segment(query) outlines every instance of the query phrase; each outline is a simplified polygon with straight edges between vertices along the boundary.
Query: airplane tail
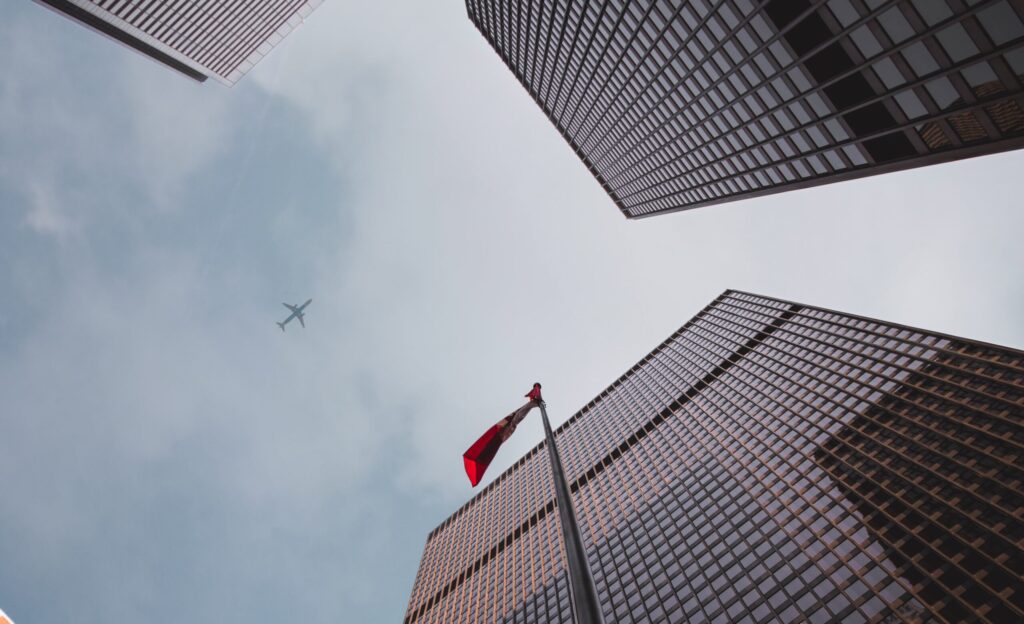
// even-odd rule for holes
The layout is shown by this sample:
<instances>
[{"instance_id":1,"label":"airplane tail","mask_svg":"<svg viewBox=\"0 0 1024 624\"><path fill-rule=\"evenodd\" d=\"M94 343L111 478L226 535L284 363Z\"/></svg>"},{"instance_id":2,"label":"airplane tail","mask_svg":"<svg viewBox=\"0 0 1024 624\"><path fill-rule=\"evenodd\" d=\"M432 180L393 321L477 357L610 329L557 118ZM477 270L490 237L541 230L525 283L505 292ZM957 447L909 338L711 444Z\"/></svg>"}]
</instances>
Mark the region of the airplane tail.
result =
<instances>
[{"instance_id":1,"label":"airplane tail","mask_svg":"<svg viewBox=\"0 0 1024 624\"><path fill-rule=\"evenodd\" d=\"M276 322L276 323L281 329L283 333L285 330L285 326L283 322Z\"/></svg>"}]
</instances>

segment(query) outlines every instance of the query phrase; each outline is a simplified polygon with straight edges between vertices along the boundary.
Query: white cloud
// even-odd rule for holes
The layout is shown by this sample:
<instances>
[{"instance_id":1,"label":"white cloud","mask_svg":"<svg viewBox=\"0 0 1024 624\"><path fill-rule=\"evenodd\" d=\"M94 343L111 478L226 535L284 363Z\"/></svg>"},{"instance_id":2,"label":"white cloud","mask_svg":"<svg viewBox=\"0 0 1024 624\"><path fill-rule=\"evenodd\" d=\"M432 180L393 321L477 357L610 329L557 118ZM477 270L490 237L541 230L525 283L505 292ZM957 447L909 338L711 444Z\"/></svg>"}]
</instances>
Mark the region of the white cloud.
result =
<instances>
[{"instance_id":1,"label":"white cloud","mask_svg":"<svg viewBox=\"0 0 1024 624\"><path fill-rule=\"evenodd\" d=\"M180 200L183 181L209 163L219 152L235 127L227 108L230 96L225 90L204 88L157 65L39 6L11 13L1 26L0 55L7 68L0 77L0 135L5 139L0 151L0 177L9 187L20 190L25 199L24 220L36 232L61 238L104 217L130 218L142 211L171 210ZM97 198L89 186L106 184L114 191L141 185L145 198L130 205L113 202L82 205ZM86 84L90 90L88 107L83 105L80 88Z\"/></svg>"},{"instance_id":2,"label":"white cloud","mask_svg":"<svg viewBox=\"0 0 1024 624\"><path fill-rule=\"evenodd\" d=\"M632 222L626 222L458 6L335 3L323 6L288 43L287 55L272 56L250 78L306 111L352 183L353 237L317 290L341 289L360 326L356 336L375 372L414 396L420 415L410 423L418 454L410 468L410 483L439 489L458 501L469 495L458 458L473 436L514 406L521 389L542 376L555 403L553 418L562 420L720 292L734 287L1016 345L1023 339L1006 305L1019 310L1020 296L992 264L1020 258L1011 234L1023 224L1009 187L1021 155L1003 155ZM492 470L495 475L540 437L530 426ZM990 323L978 323L977 301L985 301Z\"/></svg>"},{"instance_id":3,"label":"white cloud","mask_svg":"<svg viewBox=\"0 0 1024 624\"><path fill-rule=\"evenodd\" d=\"M17 338L0 346L0 414L0 473L9 505L0 506L0 557L19 553L25 595L45 594L56 578L102 622L160 621L166 604L182 601L189 621L214 622L252 611L315 623L347 616L390 621L399 618L423 537L471 494L459 456L481 431L515 407L533 380L543 381L554 421L564 420L724 289L734 287L1016 346L1023 345L1020 230L1024 229L1014 184L1023 156L1015 153L633 222L625 220L471 24L458 3L326 3L234 89L192 83L47 13L22 12L4 23L0 55L18 71L0 72L0 188L26 197L16 222L75 244L19 249L1 278L31 315L0 324ZM280 159L330 157L331 196L302 194L308 189L252 156L282 124L306 152L281 152ZM541 438L539 423L531 418L501 452L489 476L498 474ZM276 330L281 298L313 296L307 329ZM287 189L283 206L244 205L237 198L266 181ZM198 209L189 191L204 174L231 182L205 191ZM37 602L41 621L61 607Z\"/></svg>"},{"instance_id":4,"label":"white cloud","mask_svg":"<svg viewBox=\"0 0 1024 624\"><path fill-rule=\"evenodd\" d=\"M62 213L53 196L53 184L49 182L44 183L37 178L27 182L30 199L29 211L24 218L24 223L33 230L41 234L52 235L60 239L66 236L72 228L71 221L68 215Z\"/></svg>"}]
</instances>

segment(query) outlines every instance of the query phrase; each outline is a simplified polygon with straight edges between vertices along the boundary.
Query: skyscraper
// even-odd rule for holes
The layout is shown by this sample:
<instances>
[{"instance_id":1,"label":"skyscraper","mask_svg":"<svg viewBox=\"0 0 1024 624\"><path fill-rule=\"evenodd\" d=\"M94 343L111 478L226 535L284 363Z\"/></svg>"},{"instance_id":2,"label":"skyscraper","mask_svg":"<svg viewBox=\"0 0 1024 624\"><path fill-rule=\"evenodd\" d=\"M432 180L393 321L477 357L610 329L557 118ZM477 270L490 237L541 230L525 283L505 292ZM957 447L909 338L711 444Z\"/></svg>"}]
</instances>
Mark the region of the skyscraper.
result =
<instances>
[{"instance_id":1,"label":"skyscraper","mask_svg":"<svg viewBox=\"0 0 1024 624\"><path fill-rule=\"evenodd\" d=\"M1024 622L1024 352L746 293L726 291L562 425L556 433L603 611L608 622L844 622ZM571 622L566 571L548 463L540 444L429 534L405 618L406 624Z\"/></svg>"},{"instance_id":2,"label":"skyscraper","mask_svg":"<svg viewBox=\"0 0 1024 624\"><path fill-rule=\"evenodd\" d=\"M468 15L627 217L641 217L1017 148L1024 145L1024 5L1020 0L702 0L667 2L467 0Z\"/></svg>"},{"instance_id":3,"label":"skyscraper","mask_svg":"<svg viewBox=\"0 0 1024 624\"><path fill-rule=\"evenodd\" d=\"M49 7L198 81L212 77L229 86L236 82L307 16L323 0L234 0L187 2L173 2L158 0L35 0L40 4Z\"/></svg>"}]
</instances>

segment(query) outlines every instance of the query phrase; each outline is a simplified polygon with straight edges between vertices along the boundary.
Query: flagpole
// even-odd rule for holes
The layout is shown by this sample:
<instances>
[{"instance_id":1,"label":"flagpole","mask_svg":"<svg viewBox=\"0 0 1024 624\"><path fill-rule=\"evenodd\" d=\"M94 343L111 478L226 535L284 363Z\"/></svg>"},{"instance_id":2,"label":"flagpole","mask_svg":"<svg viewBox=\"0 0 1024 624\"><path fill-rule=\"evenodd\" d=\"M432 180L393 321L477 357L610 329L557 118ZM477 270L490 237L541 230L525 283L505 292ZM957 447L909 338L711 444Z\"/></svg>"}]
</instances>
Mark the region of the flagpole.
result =
<instances>
[{"instance_id":1,"label":"flagpole","mask_svg":"<svg viewBox=\"0 0 1024 624\"><path fill-rule=\"evenodd\" d=\"M567 484L544 402L541 399L538 403L541 411L549 455L557 502L564 539L569 571L571 592L576 624L605 624L593 579L573 507L569 488Z\"/></svg>"}]
</instances>

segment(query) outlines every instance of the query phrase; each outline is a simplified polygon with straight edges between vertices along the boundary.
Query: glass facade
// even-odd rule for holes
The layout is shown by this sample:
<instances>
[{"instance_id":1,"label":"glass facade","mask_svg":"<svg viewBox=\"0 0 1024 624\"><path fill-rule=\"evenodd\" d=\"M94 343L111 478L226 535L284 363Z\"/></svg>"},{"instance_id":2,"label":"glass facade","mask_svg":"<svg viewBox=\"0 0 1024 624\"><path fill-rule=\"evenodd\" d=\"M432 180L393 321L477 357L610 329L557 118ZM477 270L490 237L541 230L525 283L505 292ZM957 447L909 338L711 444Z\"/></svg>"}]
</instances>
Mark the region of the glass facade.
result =
<instances>
[{"instance_id":1,"label":"glass facade","mask_svg":"<svg viewBox=\"0 0 1024 624\"><path fill-rule=\"evenodd\" d=\"M641 217L1024 146L1024 3L1020 0L665 0L640 2L564 0L466 0L470 18L541 107L627 217Z\"/></svg>"},{"instance_id":2,"label":"glass facade","mask_svg":"<svg viewBox=\"0 0 1024 624\"><path fill-rule=\"evenodd\" d=\"M204 2L153 0L36 0L41 4L50 7L115 39L196 80L212 77L228 85L235 83L308 15L323 0L220 0L216 2Z\"/></svg>"},{"instance_id":3,"label":"glass facade","mask_svg":"<svg viewBox=\"0 0 1024 624\"><path fill-rule=\"evenodd\" d=\"M1024 622L1024 352L735 291L727 291L568 420L556 433L603 610L608 622L990 622ZM567 576L547 457L541 443L429 534L409 603L405 624L571 622Z\"/></svg>"}]
</instances>

